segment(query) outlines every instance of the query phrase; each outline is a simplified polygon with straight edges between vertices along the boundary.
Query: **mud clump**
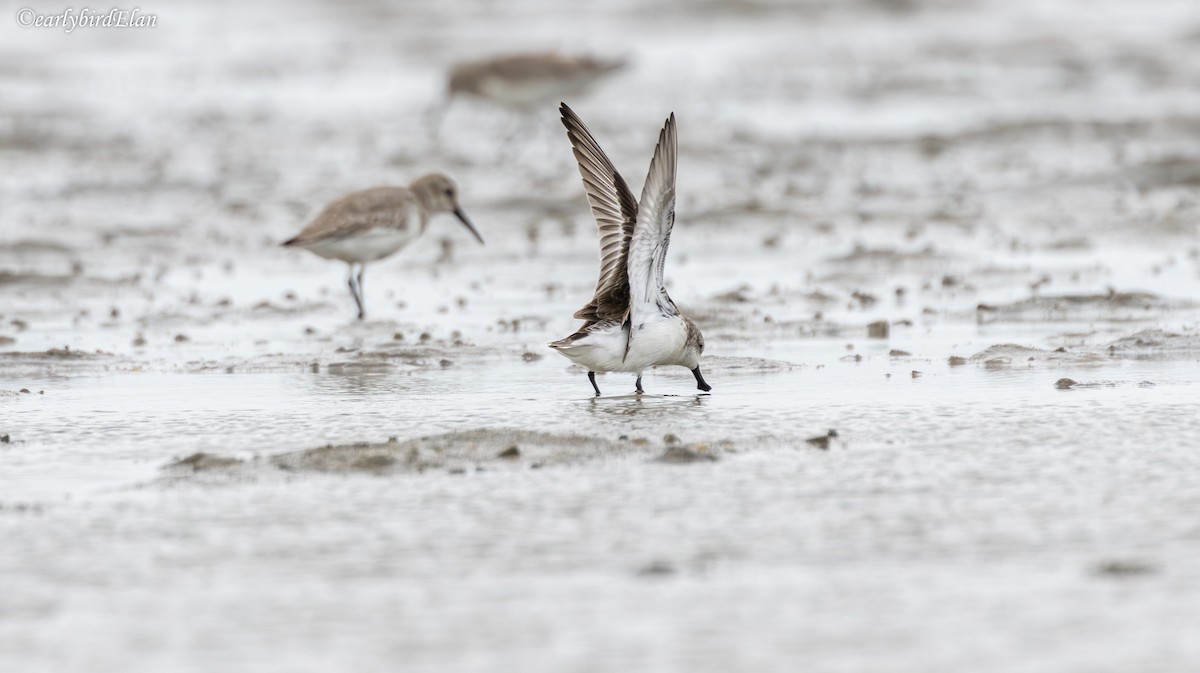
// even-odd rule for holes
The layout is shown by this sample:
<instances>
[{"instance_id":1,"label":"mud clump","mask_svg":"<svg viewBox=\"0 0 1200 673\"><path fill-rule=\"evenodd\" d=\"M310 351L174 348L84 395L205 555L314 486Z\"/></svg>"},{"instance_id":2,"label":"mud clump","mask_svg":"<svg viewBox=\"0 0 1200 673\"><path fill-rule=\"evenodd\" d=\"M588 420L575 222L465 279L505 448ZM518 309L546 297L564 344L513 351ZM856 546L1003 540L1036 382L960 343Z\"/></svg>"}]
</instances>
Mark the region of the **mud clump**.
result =
<instances>
[{"instance_id":1,"label":"mud clump","mask_svg":"<svg viewBox=\"0 0 1200 673\"><path fill-rule=\"evenodd\" d=\"M833 440L839 436L835 429L829 429L826 434L807 438L805 442L809 445L821 450L829 450Z\"/></svg>"},{"instance_id":2,"label":"mud clump","mask_svg":"<svg viewBox=\"0 0 1200 673\"><path fill-rule=\"evenodd\" d=\"M709 356L705 355L705 372L758 374L762 373L790 371L798 367L794 364L786 361L752 357L726 356Z\"/></svg>"},{"instance_id":3,"label":"mud clump","mask_svg":"<svg viewBox=\"0 0 1200 673\"><path fill-rule=\"evenodd\" d=\"M516 463L518 458L529 461L535 467L580 463L607 457L639 453L636 442L619 442L581 436L508 429L479 429L421 437L400 442L392 438L385 442L357 442L275 454L251 461L199 453L163 467L173 477L222 475L222 484L240 478L251 480L283 473L363 474L377 476L424 473L430 471L452 474L466 474Z\"/></svg>"},{"instance_id":4,"label":"mud clump","mask_svg":"<svg viewBox=\"0 0 1200 673\"><path fill-rule=\"evenodd\" d=\"M1188 303L1164 299L1155 294L1143 292L1121 292L1110 290L1107 294L1038 296L1004 305L978 304L976 311L976 321L981 324L1000 322L1049 322L1083 320L1087 319L1123 322L1155 318L1170 310L1187 307Z\"/></svg>"},{"instance_id":5,"label":"mud clump","mask_svg":"<svg viewBox=\"0 0 1200 673\"><path fill-rule=\"evenodd\" d=\"M673 565L663 561L655 561L640 568L636 573L640 577L663 577L672 575L677 572Z\"/></svg>"},{"instance_id":6,"label":"mud clump","mask_svg":"<svg viewBox=\"0 0 1200 673\"><path fill-rule=\"evenodd\" d=\"M364 456L354 461L352 465L353 469L370 472L382 472L392 467L396 462L396 457L389 455L382 455L378 454Z\"/></svg>"},{"instance_id":7,"label":"mud clump","mask_svg":"<svg viewBox=\"0 0 1200 673\"><path fill-rule=\"evenodd\" d=\"M890 334L890 324L885 320L880 320L869 323L867 326L868 337L876 339L887 339Z\"/></svg>"},{"instance_id":8,"label":"mud clump","mask_svg":"<svg viewBox=\"0 0 1200 673\"><path fill-rule=\"evenodd\" d=\"M52 348L45 351L0 351L0 377L14 379L60 373L70 370L86 370L90 367L94 367L113 358L113 354L98 350L91 352L78 351L65 346L61 348Z\"/></svg>"},{"instance_id":9,"label":"mud clump","mask_svg":"<svg viewBox=\"0 0 1200 673\"><path fill-rule=\"evenodd\" d=\"M163 469L172 470L182 470L194 472L225 469L242 464L244 461L235 458L219 456L209 453L197 452L168 465Z\"/></svg>"},{"instance_id":10,"label":"mud clump","mask_svg":"<svg viewBox=\"0 0 1200 673\"><path fill-rule=\"evenodd\" d=\"M933 262L945 262L948 258L938 253L932 246L913 251L903 251L890 248L871 248L863 246L856 246L853 251L843 256L827 258L826 262L844 269L873 274L906 270L919 270L928 268Z\"/></svg>"},{"instance_id":11,"label":"mud clump","mask_svg":"<svg viewBox=\"0 0 1200 673\"><path fill-rule=\"evenodd\" d=\"M1106 345L1107 353L1134 357L1143 356L1151 356L1172 353L1185 353L1200 352L1200 334L1182 334L1165 331L1161 329L1147 329L1115 340Z\"/></svg>"},{"instance_id":12,"label":"mud clump","mask_svg":"<svg viewBox=\"0 0 1200 673\"><path fill-rule=\"evenodd\" d=\"M1143 190L1155 187L1181 186L1200 187L1200 162L1188 157L1170 156L1133 167L1128 172L1129 177Z\"/></svg>"},{"instance_id":13,"label":"mud clump","mask_svg":"<svg viewBox=\"0 0 1200 673\"><path fill-rule=\"evenodd\" d=\"M867 308L877 303L878 299L874 295L860 291L856 291L852 293L851 298L858 302L861 308Z\"/></svg>"},{"instance_id":14,"label":"mud clump","mask_svg":"<svg viewBox=\"0 0 1200 673\"><path fill-rule=\"evenodd\" d=\"M1095 574L1102 576L1118 578L1128 578L1148 575L1157 572L1156 568L1149 563L1127 560L1110 560L1097 565L1094 570Z\"/></svg>"},{"instance_id":15,"label":"mud clump","mask_svg":"<svg viewBox=\"0 0 1200 673\"><path fill-rule=\"evenodd\" d=\"M1054 385L1056 389L1063 390L1071 389L1079 383L1073 379L1067 378L1061 378L1056 381Z\"/></svg>"},{"instance_id":16,"label":"mud clump","mask_svg":"<svg viewBox=\"0 0 1200 673\"><path fill-rule=\"evenodd\" d=\"M28 285L49 287L66 285L70 283L74 280L74 276L70 275L27 273L16 273L5 271L0 271L0 286L9 285Z\"/></svg>"},{"instance_id":17,"label":"mud clump","mask_svg":"<svg viewBox=\"0 0 1200 673\"><path fill-rule=\"evenodd\" d=\"M715 462L717 457L699 450L694 450L684 446L671 446L661 455L654 462L670 464L689 464L694 463Z\"/></svg>"},{"instance_id":18,"label":"mud clump","mask_svg":"<svg viewBox=\"0 0 1200 673\"><path fill-rule=\"evenodd\" d=\"M1048 350L1010 343L994 345L971 356L970 360L982 364L989 370L1004 369L1024 363L1027 367L1038 363L1063 364L1090 364L1103 362L1109 359L1101 354L1081 352L1069 352L1064 349Z\"/></svg>"}]
</instances>

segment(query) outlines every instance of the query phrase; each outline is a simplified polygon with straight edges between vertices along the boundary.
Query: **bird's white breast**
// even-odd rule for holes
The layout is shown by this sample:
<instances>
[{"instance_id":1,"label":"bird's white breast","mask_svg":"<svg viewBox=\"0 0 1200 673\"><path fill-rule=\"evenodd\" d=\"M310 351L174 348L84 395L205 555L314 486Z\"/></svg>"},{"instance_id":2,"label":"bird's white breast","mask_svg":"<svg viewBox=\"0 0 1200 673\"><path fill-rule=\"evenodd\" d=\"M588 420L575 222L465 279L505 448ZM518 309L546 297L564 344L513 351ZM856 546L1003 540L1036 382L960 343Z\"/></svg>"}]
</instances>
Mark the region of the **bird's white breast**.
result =
<instances>
[{"instance_id":1,"label":"bird's white breast","mask_svg":"<svg viewBox=\"0 0 1200 673\"><path fill-rule=\"evenodd\" d=\"M662 316L631 326L630 343L629 351L625 358L626 364L631 367L631 371L638 371L657 364L674 364L680 357L686 345L687 331L683 320L678 316Z\"/></svg>"},{"instance_id":2,"label":"bird's white breast","mask_svg":"<svg viewBox=\"0 0 1200 673\"><path fill-rule=\"evenodd\" d=\"M307 246L309 250L320 256L355 263L361 263L379 260L392 254L409 244L417 235L416 231L404 230L387 227L377 227L353 235L317 241Z\"/></svg>"},{"instance_id":3,"label":"bird's white breast","mask_svg":"<svg viewBox=\"0 0 1200 673\"><path fill-rule=\"evenodd\" d=\"M617 324L608 329L595 331L567 346L558 349L564 356L592 371L639 373L652 366L667 364L679 364L686 346L687 332L684 322L679 316L662 316L631 327L629 347L627 352L625 330Z\"/></svg>"},{"instance_id":4,"label":"bird's white breast","mask_svg":"<svg viewBox=\"0 0 1200 673\"><path fill-rule=\"evenodd\" d=\"M409 244L419 236L423 229L423 212L415 202L409 202L398 209L392 222L398 226L389 226L384 224L339 235L335 231L328 236L307 245L307 249L323 257L342 260L351 263L363 263L379 260L396 252Z\"/></svg>"}]
</instances>

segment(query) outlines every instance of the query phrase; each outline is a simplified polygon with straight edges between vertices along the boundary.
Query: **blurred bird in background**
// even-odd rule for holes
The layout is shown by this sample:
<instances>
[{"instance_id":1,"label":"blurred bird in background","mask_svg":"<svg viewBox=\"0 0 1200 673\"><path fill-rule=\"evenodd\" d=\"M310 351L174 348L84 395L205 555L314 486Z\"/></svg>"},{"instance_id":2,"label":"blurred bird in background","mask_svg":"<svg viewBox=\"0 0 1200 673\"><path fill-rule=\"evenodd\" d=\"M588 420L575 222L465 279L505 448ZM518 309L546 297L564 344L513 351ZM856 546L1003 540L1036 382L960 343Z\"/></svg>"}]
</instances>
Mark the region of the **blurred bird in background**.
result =
<instances>
[{"instance_id":1,"label":"blurred bird in background","mask_svg":"<svg viewBox=\"0 0 1200 673\"><path fill-rule=\"evenodd\" d=\"M550 52L507 55L455 65L450 71L447 82L446 100L447 104L461 94L484 100L511 110L524 113L539 107L552 105L565 98L580 95L598 81L625 68L626 62L622 59L606 59L590 56L572 56Z\"/></svg>"},{"instance_id":2,"label":"blurred bird in background","mask_svg":"<svg viewBox=\"0 0 1200 673\"><path fill-rule=\"evenodd\" d=\"M587 55L566 55L552 52L501 55L454 65L447 75L445 95L440 104L431 109L430 127L435 138L440 135L443 122L453 102L464 97L482 101L509 111L517 117L517 122L502 144L505 150L518 137L524 134L539 109L553 110L560 100L582 96L597 83L627 67L625 59L610 59Z\"/></svg>"}]
</instances>

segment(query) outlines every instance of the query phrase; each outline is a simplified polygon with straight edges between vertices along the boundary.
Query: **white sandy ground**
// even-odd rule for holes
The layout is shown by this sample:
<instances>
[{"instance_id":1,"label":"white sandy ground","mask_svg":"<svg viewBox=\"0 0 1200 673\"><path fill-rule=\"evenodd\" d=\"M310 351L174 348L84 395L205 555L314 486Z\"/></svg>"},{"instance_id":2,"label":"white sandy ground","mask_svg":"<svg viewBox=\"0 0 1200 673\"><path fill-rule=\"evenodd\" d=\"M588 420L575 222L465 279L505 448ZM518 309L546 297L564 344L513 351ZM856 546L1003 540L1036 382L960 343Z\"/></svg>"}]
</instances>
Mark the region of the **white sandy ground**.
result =
<instances>
[{"instance_id":1,"label":"white sandy ground","mask_svg":"<svg viewBox=\"0 0 1200 673\"><path fill-rule=\"evenodd\" d=\"M1200 7L1193 2L604 3L587 7L458 1L420 7L300 2L236 8L194 1L155 8L160 26L149 32L35 32L0 21L0 301L0 671L771 671L1192 672L1200 664L1200 209ZM667 268L672 295L706 332L706 396L683 369L650 371L640 400L629 376L601 376L602 398L544 343L570 333L596 273L593 226L554 110L523 122L477 104L455 105L434 142L423 122L447 63L481 54L552 47L630 56L634 68L574 104L637 190L663 117L675 110L681 137L678 225ZM487 245L481 249L450 217L436 221L427 239L366 273L369 322L357 325L339 265L278 247L329 200L354 188L406 181L431 168L453 173Z\"/></svg>"}]
</instances>

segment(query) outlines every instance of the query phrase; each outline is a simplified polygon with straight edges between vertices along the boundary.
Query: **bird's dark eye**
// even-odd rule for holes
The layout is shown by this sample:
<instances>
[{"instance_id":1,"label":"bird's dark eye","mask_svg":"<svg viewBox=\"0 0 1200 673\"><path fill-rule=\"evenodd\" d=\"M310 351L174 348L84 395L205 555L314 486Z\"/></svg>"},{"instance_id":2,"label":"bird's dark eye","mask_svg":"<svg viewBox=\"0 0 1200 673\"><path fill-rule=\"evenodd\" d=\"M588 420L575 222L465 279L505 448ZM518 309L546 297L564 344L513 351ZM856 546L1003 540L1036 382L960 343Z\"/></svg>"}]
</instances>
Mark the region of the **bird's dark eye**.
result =
<instances>
[{"instance_id":1,"label":"bird's dark eye","mask_svg":"<svg viewBox=\"0 0 1200 673\"><path fill-rule=\"evenodd\" d=\"M453 196L453 190L451 189L446 189L444 193L445 193L446 196L451 197Z\"/></svg>"}]
</instances>

